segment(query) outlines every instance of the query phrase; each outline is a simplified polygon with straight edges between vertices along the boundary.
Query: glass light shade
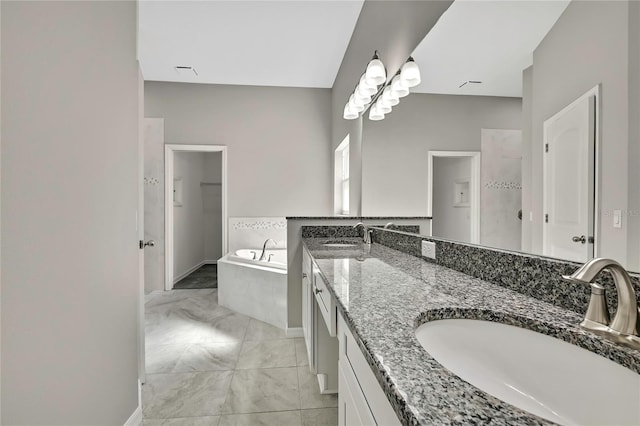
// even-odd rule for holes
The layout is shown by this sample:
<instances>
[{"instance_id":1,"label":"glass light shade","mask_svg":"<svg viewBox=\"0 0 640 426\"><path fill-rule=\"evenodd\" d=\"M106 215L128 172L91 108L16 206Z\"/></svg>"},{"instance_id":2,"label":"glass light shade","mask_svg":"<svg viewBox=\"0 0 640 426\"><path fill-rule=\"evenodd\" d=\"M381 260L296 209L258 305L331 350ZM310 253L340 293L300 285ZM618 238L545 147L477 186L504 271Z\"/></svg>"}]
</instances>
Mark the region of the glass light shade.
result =
<instances>
[{"instance_id":1,"label":"glass light shade","mask_svg":"<svg viewBox=\"0 0 640 426\"><path fill-rule=\"evenodd\" d=\"M371 94L367 92L369 91L363 90L365 91L361 90L361 88L359 84L354 92L354 97L356 97L360 99L364 105L365 105L371 102Z\"/></svg>"},{"instance_id":2,"label":"glass light shade","mask_svg":"<svg viewBox=\"0 0 640 426\"><path fill-rule=\"evenodd\" d=\"M352 94L349 99L348 105L351 110L358 112L358 113L363 111L364 109L364 103L363 103Z\"/></svg>"},{"instance_id":3,"label":"glass light shade","mask_svg":"<svg viewBox=\"0 0 640 426\"><path fill-rule=\"evenodd\" d=\"M363 74L360 79L359 83L359 87L362 92L366 92L367 94L372 95L376 93L377 91L377 86L374 84L369 83L366 79L365 74Z\"/></svg>"},{"instance_id":4,"label":"glass light shade","mask_svg":"<svg viewBox=\"0 0 640 426\"><path fill-rule=\"evenodd\" d=\"M400 75L400 79L403 85L408 88L414 87L420 84L421 80L420 71L418 66L411 58L402 66Z\"/></svg>"},{"instance_id":5,"label":"glass light shade","mask_svg":"<svg viewBox=\"0 0 640 426\"><path fill-rule=\"evenodd\" d=\"M343 114L343 118L347 120L350 120L357 119L359 116L358 112L354 111L350 108L348 102L345 106Z\"/></svg>"},{"instance_id":6,"label":"glass light shade","mask_svg":"<svg viewBox=\"0 0 640 426\"><path fill-rule=\"evenodd\" d=\"M390 86L387 86L384 90L382 95L382 99L385 103L386 104L390 106L394 106L398 104L399 102L399 97L395 95Z\"/></svg>"},{"instance_id":7,"label":"glass light shade","mask_svg":"<svg viewBox=\"0 0 640 426\"><path fill-rule=\"evenodd\" d=\"M383 113L377 109L375 105L369 110L369 120L375 121L379 121L384 119L384 113Z\"/></svg>"},{"instance_id":8,"label":"glass light shade","mask_svg":"<svg viewBox=\"0 0 640 426\"><path fill-rule=\"evenodd\" d=\"M362 107L364 107L365 103L362 99L354 94L352 94L349 99L349 103L353 106Z\"/></svg>"},{"instance_id":9,"label":"glass light shade","mask_svg":"<svg viewBox=\"0 0 640 426\"><path fill-rule=\"evenodd\" d=\"M387 108L391 109L392 106L388 100L385 100L383 96L380 96L377 101L377 103Z\"/></svg>"},{"instance_id":10,"label":"glass light shade","mask_svg":"<svg viewBox=\"0 0 640 426\"><path fill-rule=\"evenodd\" d=\"M390 107L392 106L386 105L380 100L378 100L377 102L376 100L375 106L379 112L380 111L382 114L386 114L390 112L391 112L392 108Z\"/></svg>"},{"instance_id":11,"label":"glass light shade","mask_svg":"<svg viewBox=\"0 0 640 426\"><path fill-rule=\"evenodd\" d=\"M409 93L409 89L405 86L402 83L399 75L398 75L393 78L391 86L391 91L392 89L393 94L400 98L407 96Z\"/></svg>"},{"instance_id":12,"label":"glass light shade","mask_svg":"<svg viewBox=\"0 0 640 426\"><path fill-rule=\"evenodd\" d=\"M368 63L365 75L366 81L373 85L378 86L386 81L386 71L384 65L380 59L374 58Z\"/></svg>"}]
</instances>

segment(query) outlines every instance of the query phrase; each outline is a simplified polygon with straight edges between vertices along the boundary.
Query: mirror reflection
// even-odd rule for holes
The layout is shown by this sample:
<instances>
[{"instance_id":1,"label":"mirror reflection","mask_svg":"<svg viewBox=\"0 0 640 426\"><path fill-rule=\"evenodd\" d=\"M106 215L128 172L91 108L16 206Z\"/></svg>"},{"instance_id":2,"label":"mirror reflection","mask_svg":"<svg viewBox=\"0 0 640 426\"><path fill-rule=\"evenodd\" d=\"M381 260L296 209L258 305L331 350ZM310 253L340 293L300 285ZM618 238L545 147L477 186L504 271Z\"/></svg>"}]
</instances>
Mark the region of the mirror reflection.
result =
<instances>
[{"instance_id":1,"label":"mirror reflection","mask_svg":"<svg viewBox=\"0 0 640 426\"><path fill-rule=\"evenodd\" d=\"M441 238L583 262L594 257L613 257L632 269L640 270L640 239L634 237L640 228L632 209L640 200L632 180L638 160L638 130L632 115L638 103L640 77L638 62L640 41L637 32L640 14L634 1L455 1L412 54L422 73L422 82L382 121L363 120L362 215L432 215L432 236Z\"/></svg>"}]
</instances>

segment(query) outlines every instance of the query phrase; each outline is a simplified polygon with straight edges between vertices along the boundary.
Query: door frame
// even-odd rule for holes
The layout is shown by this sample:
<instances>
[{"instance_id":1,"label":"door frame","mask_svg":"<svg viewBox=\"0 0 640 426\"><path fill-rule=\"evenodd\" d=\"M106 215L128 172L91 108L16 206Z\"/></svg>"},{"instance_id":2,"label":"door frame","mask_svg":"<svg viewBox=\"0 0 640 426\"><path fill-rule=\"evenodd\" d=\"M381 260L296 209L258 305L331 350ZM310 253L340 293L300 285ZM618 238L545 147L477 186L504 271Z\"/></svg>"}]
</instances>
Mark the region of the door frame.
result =
<instances>
[{"instance_id":1,"label":"door frame","mask_svg":"<svg viewBox=\"0 0 640 426\"><path fill-rule=\"evenodd\" d=\"M547 185L547 164L545 154L545 147L547 140L548 127L553 121L573 108L579 103L591 96L594 96L594 106L595 110L594 125L594 168L593 172L594 176L593 222L593 234L594 238L593 251L593 258L599 257L600 227L600 211L599 213L601 180L600 172L601 166L601 127L600 123L601 105L601 84L598 84L580 96L562 109L543 121L543 142L541 147L542 155L542 215L542 253L546 253L547 237L547 229L544 222L544 215L547 209L547 202L545 189Z\"/></svg>"},{"instance_id":2,"label":"door frame","mask_svg":"<svg viewBox=\"0 0 640 426\"><path fill-rule=\"evenodd\" d=\"M227 146L219 145L168 144L165 144L165 290L173 290L174 261L173 255L174 235L173 193L174 173L174 154L177 152L221 152L221 195L222 213L221 217L222 225L222 256L226 255L228 248L227 175Z\"/></svg>"},{"instance_id":3,"label":"door frame","mask_svg":"<svg viewBox=\"0 0 640 426\"><path fill-rule=\"evenodd\" d=\"M433 228L432 207L433 187L433 162L436 157L454 158L467 157L471 159L470 182L470 243L475 244L480 244L480 167L481 153L478 151L428 151L428 158L427 210L427 216L431 218L431 231Z\"/></svg>"}]
</instances>

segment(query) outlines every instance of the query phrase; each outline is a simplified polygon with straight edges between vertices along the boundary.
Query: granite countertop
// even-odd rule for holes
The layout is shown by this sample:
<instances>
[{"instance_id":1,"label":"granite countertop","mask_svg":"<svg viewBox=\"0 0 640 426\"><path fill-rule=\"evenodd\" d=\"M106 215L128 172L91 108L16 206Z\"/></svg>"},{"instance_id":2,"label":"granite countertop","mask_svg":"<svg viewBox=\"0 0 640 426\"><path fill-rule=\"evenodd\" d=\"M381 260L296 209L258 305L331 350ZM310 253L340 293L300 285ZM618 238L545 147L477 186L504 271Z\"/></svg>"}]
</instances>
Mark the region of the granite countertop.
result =
<instances>
[{"instance_id":1,"label":"granite countertop","mask_svg":"<svg viewBox=\"0 0 640 426\"><path fill-rule=\"evenodd\" d=\"M402 217L398 216L349 216L338 215L334 216L287 216L286 219L289 220L331 220L335 219L350 220L430 220L433 218L430 216L414 216L410 217L406 216Z\"/></svg>"},{"instance_id":2,"label":"granite countertop","mask_svg":"<svg viewBox=\"0 0 640 426\"><path fill-rule=\"evenodd\" d=\"M348 248L330 248L323 246L327 239L305 238L303 243L313 257L341 312L401 422L410 425L454 424L485 424L536 425L552 423L508 404L474 387L440 365L420 344L415 336L415 329L423 323L434 320L452 318L479 319L515 325L549 335L591 350L640 374L640 353L614 344L580 329L578 325L583 318L576 313L378 244L365 245L355 238L341 238L355 242L356 246Z\"/></svg>"}]
</instances>

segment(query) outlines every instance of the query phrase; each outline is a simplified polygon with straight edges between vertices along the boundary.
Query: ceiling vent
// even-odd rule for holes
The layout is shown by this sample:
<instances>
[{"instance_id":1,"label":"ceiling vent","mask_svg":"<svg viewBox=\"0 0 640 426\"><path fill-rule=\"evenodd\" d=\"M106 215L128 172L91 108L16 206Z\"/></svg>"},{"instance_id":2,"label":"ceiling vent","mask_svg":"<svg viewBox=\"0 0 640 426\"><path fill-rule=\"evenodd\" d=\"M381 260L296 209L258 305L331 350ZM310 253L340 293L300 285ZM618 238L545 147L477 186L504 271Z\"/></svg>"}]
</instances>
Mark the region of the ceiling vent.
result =
<instances>
[{"instance_id":1,"label":"ceiling vent","mask_svg":"<svg viewBox=\"0 0 640 426\"><path fill-rule=\"evenodd\" d=\"M472 84L482 84L482 81L478 81L470 80L462 83L459 87L460 88L464 87L465 85Z\"/></svg>"},{"instance_id":2,"label":"ceiling vent","mask_svg":"<svg viewBox=\"0 0 640 426\"><path fill-rule=\"evenodd\" d=\"M174 68L179 76L184 77L191 77L198 76L196 69L190 66L175 66Z\"/></svg>"}]
</instances>

